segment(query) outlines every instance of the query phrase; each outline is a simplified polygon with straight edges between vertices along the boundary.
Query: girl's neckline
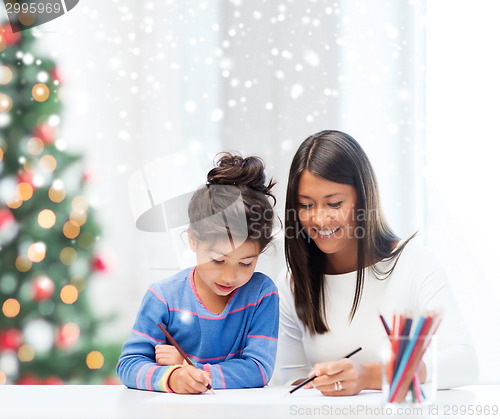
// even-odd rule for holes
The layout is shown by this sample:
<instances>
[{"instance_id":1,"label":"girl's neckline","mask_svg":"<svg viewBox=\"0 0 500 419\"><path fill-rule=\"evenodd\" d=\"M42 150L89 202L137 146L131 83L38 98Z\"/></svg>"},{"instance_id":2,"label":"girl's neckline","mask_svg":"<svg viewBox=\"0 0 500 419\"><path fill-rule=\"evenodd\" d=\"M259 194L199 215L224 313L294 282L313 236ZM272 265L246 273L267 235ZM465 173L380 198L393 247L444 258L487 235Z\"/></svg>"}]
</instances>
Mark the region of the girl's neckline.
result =
<instances>
[{"instance_id":1,"label":"girl's neckline","mask_svg":"<svg viewBox=\"0 0 500 419\"><path fill-rule=\"evenodd\" d=\"M219 313L215 312L211 310L205 305L200 296L196 288L196 286L194 280L194 275L196 267L193 267L190 272L189 277L189 282L192 290L196 298L205 310L214 315L215 315L219 316L223 314L229 306L230 303L236 294L239 290L239 288L238 288L233 292L228 300L225 305L223 310Z\"/></svg>"}]
</instances>

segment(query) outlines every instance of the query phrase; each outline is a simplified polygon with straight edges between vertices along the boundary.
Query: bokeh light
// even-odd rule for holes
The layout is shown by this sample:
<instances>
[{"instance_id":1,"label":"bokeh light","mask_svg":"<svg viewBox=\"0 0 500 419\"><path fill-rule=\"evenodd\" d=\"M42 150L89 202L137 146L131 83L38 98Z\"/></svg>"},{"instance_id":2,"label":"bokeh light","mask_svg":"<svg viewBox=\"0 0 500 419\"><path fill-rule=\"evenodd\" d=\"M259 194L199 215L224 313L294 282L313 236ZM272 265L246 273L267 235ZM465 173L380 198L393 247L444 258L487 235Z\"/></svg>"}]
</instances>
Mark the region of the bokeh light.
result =
<instances>
[{"instance_id":1,"label":"bokeh light","mask_svg":"<svg viewBox=\"0 0 500 419\"><path fill-rule=\"evenodd\" d=\"M79 210L83 211L87 211L89 206L88 203L87 198L83 196L80 195L73 198L72 202L72 206L73 210L77 211Z\"/></svg>"},{"instance_id":2,"label":"bokeh light","mask_svg":"<svg viewBox=\"0 0 500 419\"><path fill-rule=\"evenodd\" d=\"M17 270L20 272L27 272L31 269L32 265L32 263L30 259L25 255L19 255L16 259L15 265Z\"/></svg>"},{"instance_id":3,"label":"bokeh light","mask_svg":"<svg viewBox=\"0 0 500 419\"><path fill-rule=\"evenodd\" d=\"M15 317L19 314L20 310L20 304L17 299L13 298L9 298L3 303L2 307L2 311L5 316L11 318Z\"/></svg>"},{"instance_id":4,"label":"bokeh light","mask_svg":"<svg viewBox=\"0 0 500 419\"><path fill-rule=\"evenodd\" d=\"M59 180L55 180L52 185L49 189L48 196L49 194L49 199L53 202L58 203L62 202L65 198L66 194L63 183Z\"/></svg>"},{"instance_id":5,"label":"bokeh light","mask_svg":"<svg viewBox=\"0 0 500 419\"><path fill-rule=\"evenodd\" d=\"M12 80L13 74L11 69L7 66L0 66L0 84L5 85L11 82Z\"/></svg>"},{"instance_id":6,"label":"bokeh light","mask_svg":"<svg viewBox=\"0 0 500 419\"><path fill-rule=\"evenodd\" d=\"M35 356L35 351L33 347L28 344L24 344L19 347L18 352L18 357L21 362L29 362L33 360Z\"/></svg>"},{"instance_id":7,"label":"bokeh light","mask_svg":"<svg viewBox=\"0 0 500 419\"><path fill-rule=\"evenodd\" d=\"M77 241L79 246L83 249L87 249L91 248L95 241L95 238L93 234L89 232L84 232L79 235L79 236Z\"/></svg>"},{"instance_id":8,"label":"bokeh light","mask_svg":"<svg viewBox=\"0 0 500 419\"><path fill-rule=\"evenodd\" d=\"M35 13L25 12L24 12L22 8L21 11L18 16L19 21L22 25L26 26L30 26L34 24L37 16Z\"/></svg>"},{"instance_id":9,"label":"bokeh light","mask_svg":"<svg viewBox=\"0 0 500 419\"><path fill-rule=\"evenodd\" d=\"M20 207L22 204L24 202L16 197L9 199L6 201L8 207L12 209L16 209Z\"/></svg>"},{"instance_id":10,"label":"bokeh light","mask_svg":"<svg viewBox=\"0 0 500 419\"><path fill-rule=\"evenodd\" d=\"M73 223L74 222L69 221L64 224L63 229L63 233L67 238L72 239L76 238L79 235L80 231L80 226Z\"/></svg>"},{"instance_id":11,"label":"bokeh light","mask_svg":"<svg viewBox=\"0 0 500 419\"><path fill-rule=\"evenodd\" d=\"M43 83L38 83L33 86L32 91L32 95L34 99L38 102L43 102L47 100L49 98L50 92L49 88Z\"/></svg>"},{"instance_id":12,"label":"bokeh light","mask_svg":"<svg viewBox=\"0 0 500 419\"><path fill-rule=\"evenodd\" d=\"M55 213L51 210L47 209L43 209L38 215L38 223L41 227L45 229L49 229L54 226L56 221L56 217Z\"/></svg>"},{"instance_id":13,"label":"bokeh light","mask_svg":"<svg viewBox=\"0 0 500 419\"><path fill-rule=\"evenodd\" d=\"M64 303L69 305L72 304L77 301L78 297L78 292L77 288L73 285L71 284L67 284L69 285L66 285L62 288L60 293L60 297L63 302Z\"/></svg>"},{"instance_id":14,"label":"bokeh light","mask_svg":"<svg viewBox=\"0 0 500 419\"><path fill-rule=\"evenodd\" d=\"M17 198L22 201L26 201L30 199L33 195L33 188L29 183L25 182L20 182L22 183L19 183L16 189Z\"/></svg>"},{"instance_id":15,"label":"bokeh light","mask_svg":"<svg viewBox=\"0 0 500 419\"><path fill-rule=\"evenodd\" d=\"M47 173L53 173L57 166L57 160L51 155L48 154L41 157L39 162L39 166L41 170Z\"/></svg>"},{"instance_id":16,"label":"bokeh light","mask_svg":"<svg viewBox=\"0 0 500 419\"><path fill-rule=\"evenodd\" d=\"M6 94L2 93L0 93L0 112L8 112L12 109L13 103L12 98Z\"/></svg>"},{"instance_id":17,"label":"bokeh light","mask_svg":"<svg viewBox=\"0 0 500 419\"><path fill-rule=\"evenodd\" d=\"M42 242L38 242L31 245L30 245L27 252L28 256L28 257L31 261L36 263L40 262L45 258L46 254L46 245Z\"/></svg>"},{"instance_id":18,"label":"bokeh light","mask_svg":"<svg viewBox=\"0 0 500 419\"><path fill-rule=\"evenodd\" d=\"M55 289L55 285L52 279L47 275L40 275L33 278L31 282L31 297L36 301L40 302L51 298L53 294ZM39 306L39 310L41 309Z\"/></svg>"},{"instance_id":19,"label":"bokeh light","mask_svg":"<svg viewBox=\"0 0 500 419\"><path fill-rule=\"evenodd\" d=\"M68 322L61 327L60 334L60 338L61 344L65 347L70 347L76 344L80 336L80 328L76 323L72 322Z\"/></svg>"},{"instance_id":20,"label":"bokeh light","mask_svg":"<svg viewBox=\"0 0 500 419\"><path fill-rule=\"evenodd\" d=\"M89 369L101 369L104 364L104 356L98 351L92 351L87 355L86 359L86 363Z\"/></svg>"},{"instance_id":21,"label":"bokeh light","mask_svg":"<svg viewBox=\"0 0 500 419\"><path fill-rule=\"evenodd\" d=\"M35 352L42 355L48 353L54 345L55 338L54 331L54 325L48 321L42 318L36 318L28 322L23 329L24 340L26 344L30 345L34 348Z\"/></svg>"},{"instance_id":22,"label":"bokeh light","mask_svg":"<svg viewBox=\"0 0 500 419\"><path fill-rule=\"evenodd\" d=\"M80 292L81 292L86 288L87 282L84 276L80 275L75 275L70 279L70 283L74 285L78 290Z\"/></svg>"},{"instance_id":23,"label":"bokeh light","mask_svg":"<svg viewBox=\"0 0 500 419\"><path fill-rule=\"evenodd\" d=\"M85 211L83 210L72 210L69 217L71 222L76 225L80 227L84 225L87 219L87 215Z\"/></svg>"},{"instance_id":24,"label":"bokeh light","mask_svg":"<svg viewBox=\"0 0 500 419\"><path fill-rule=\"evenodd\" d=\"M7 377L6 377L5 373L3 373L0 369L0 385L5 385L7 381Z\"/></svg>"},{"instance_id":25,"label":"bokeh light","mask_svg":"<svg viewBox=\"0 0 500 419\"><path fill-rule=\"evenodd\" d=\"M60 259L63 264L68 266L72 264L76 259L77 257L77 253L75 249L71 247L67 247L63 249L62 249L60 253Z\"/></svg>"},{"instance_id":26,"label":"bokeh light","mask_svg":"<svg viewBox=\"0 0 500 419\"><path fill-rule=\"evenodd\" d=\"M34 156L37 156L43 152L44 148L44 144L42 140L40 138L36 137L32 137L27 143L27 149L30 154Z\"/></svg>"}]
</instances>

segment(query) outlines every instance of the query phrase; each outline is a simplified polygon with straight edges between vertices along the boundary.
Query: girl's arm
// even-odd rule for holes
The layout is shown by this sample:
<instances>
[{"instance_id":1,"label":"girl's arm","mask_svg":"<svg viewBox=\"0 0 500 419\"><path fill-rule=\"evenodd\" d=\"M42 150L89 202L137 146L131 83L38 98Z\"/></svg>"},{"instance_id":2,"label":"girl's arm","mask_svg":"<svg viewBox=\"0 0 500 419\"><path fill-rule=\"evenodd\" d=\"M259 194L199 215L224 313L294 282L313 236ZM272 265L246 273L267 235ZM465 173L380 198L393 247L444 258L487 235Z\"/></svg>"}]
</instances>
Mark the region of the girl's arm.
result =
<instances>
[{"instance_id":1,"label":"girl's arm","mask_svg":"<svg viewBox=\"0 0 500 419\"><path fill-rule=\"evenodd\" d=\"M131 388L154 391L171 391L167 384L171 374L181 365L165 366L158 366L155 360L155 345L164 343L164 336L156 324L161 321L167 323L168 319L162 317L168 314L165 301L160 299L158 291L153 286L145 294L130 336L123 346L122 352L117 365L117 374L124 385Z\"/></svg>"},{"instance_id":2,"label":"girl's arm","mask_svg":"<svg viewBox=\"0 0 500 419\"><path fill-rule=\"evenodd\" d=\"M277 345L279 318L279 298L274 283L272 287L266 287L266 291L262 292L255 310L246 340L246 344L242 351L240 358L235 358L214 364L208 364L194 363L194 365L210 373L213 389L247 388L264 387L271 378L274 369ZM235 328L242 325L234 324Z\"/></svg>"}]
</instances>

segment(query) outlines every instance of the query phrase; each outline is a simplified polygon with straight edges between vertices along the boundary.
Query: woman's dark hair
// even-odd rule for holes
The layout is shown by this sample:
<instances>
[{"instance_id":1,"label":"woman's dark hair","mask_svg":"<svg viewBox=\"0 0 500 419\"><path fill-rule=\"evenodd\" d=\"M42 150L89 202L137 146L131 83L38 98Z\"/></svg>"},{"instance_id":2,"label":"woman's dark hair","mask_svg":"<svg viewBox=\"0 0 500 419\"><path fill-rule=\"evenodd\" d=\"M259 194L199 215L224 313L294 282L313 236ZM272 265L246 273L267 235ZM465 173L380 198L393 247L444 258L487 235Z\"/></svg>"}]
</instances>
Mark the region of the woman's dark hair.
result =
<instances>
[{"instance_id":1,"label":"woman's dark hair","mask_svg":"<svg viewBox=\"0 0 500 419\"><path fill-rule=\"evenodd\" d=\"M251 156L244 158L238 155L225 152L220 154L215 167L207 173L207 183L196 191L190 201L188 209L191 236L197 241L214 241L223 236L230 239L232 246L250 239L259 243L260 252L264 251L273 238L274 210L276 200L270 189L276 184L271 178L267 184L264 169L264 163L259 157ZM269 198L273 201L271 205Z\"/></svg>"},{"instance_id":2,"label":"woman's dark hair","mask_svg":"<svg viewBox=\"0 0 500 419\"><path fill-rule=\"evenodd\" d=\"M373 169L363 149L351 136L339 131L328 130L319 132L309 137L301 144L292 161L289 174L286 199L285 230L285 253L287 266L291 274L291 283L297 315L312 334L328 332L329 327L326 321L324 279L326 258L324 254L301 228L298 218L298 182L305 169L317 176L333 182L350 185L355 188L357 196L356 209L357 231L363 231L357 247L357 275L355 293L350 314L351 322L360 303L364 282L365 267L370 266L379 279L386 279L392 272L402 251L413 235L394 251L394 242L399 240L384 218L380 203L377 183ZM386 258L390 260L396 258L391 268L386 272L377 271L373 263Z\"/></svg>"}]
</instances>

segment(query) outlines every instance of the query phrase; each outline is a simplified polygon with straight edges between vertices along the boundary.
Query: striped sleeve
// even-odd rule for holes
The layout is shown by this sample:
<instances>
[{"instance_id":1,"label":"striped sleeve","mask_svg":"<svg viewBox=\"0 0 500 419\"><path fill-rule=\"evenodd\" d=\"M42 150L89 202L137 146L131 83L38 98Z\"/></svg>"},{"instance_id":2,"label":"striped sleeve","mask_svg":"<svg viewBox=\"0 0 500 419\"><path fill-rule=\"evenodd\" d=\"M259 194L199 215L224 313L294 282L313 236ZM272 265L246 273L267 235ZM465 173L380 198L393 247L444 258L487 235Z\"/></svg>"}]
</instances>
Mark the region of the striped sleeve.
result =
<instances>
[{"instance_id":1,"label":"striped sleeve","mask_svg":"<svg viewBox=\"0 0 500 419\"><path fill-rule=\"evenodd\" d=\"M146 293L141 304L135 323L129 338L123 346L122 352L117 365L117 373L123 384L130 388L153 391L169 391L168 384L168 379L177 366L159 366L155 359L155 345L165 343L165 338L157 325L159 322L168 323L168 307L158 288L152 286Z\"/></svg>"}]
</instances>

